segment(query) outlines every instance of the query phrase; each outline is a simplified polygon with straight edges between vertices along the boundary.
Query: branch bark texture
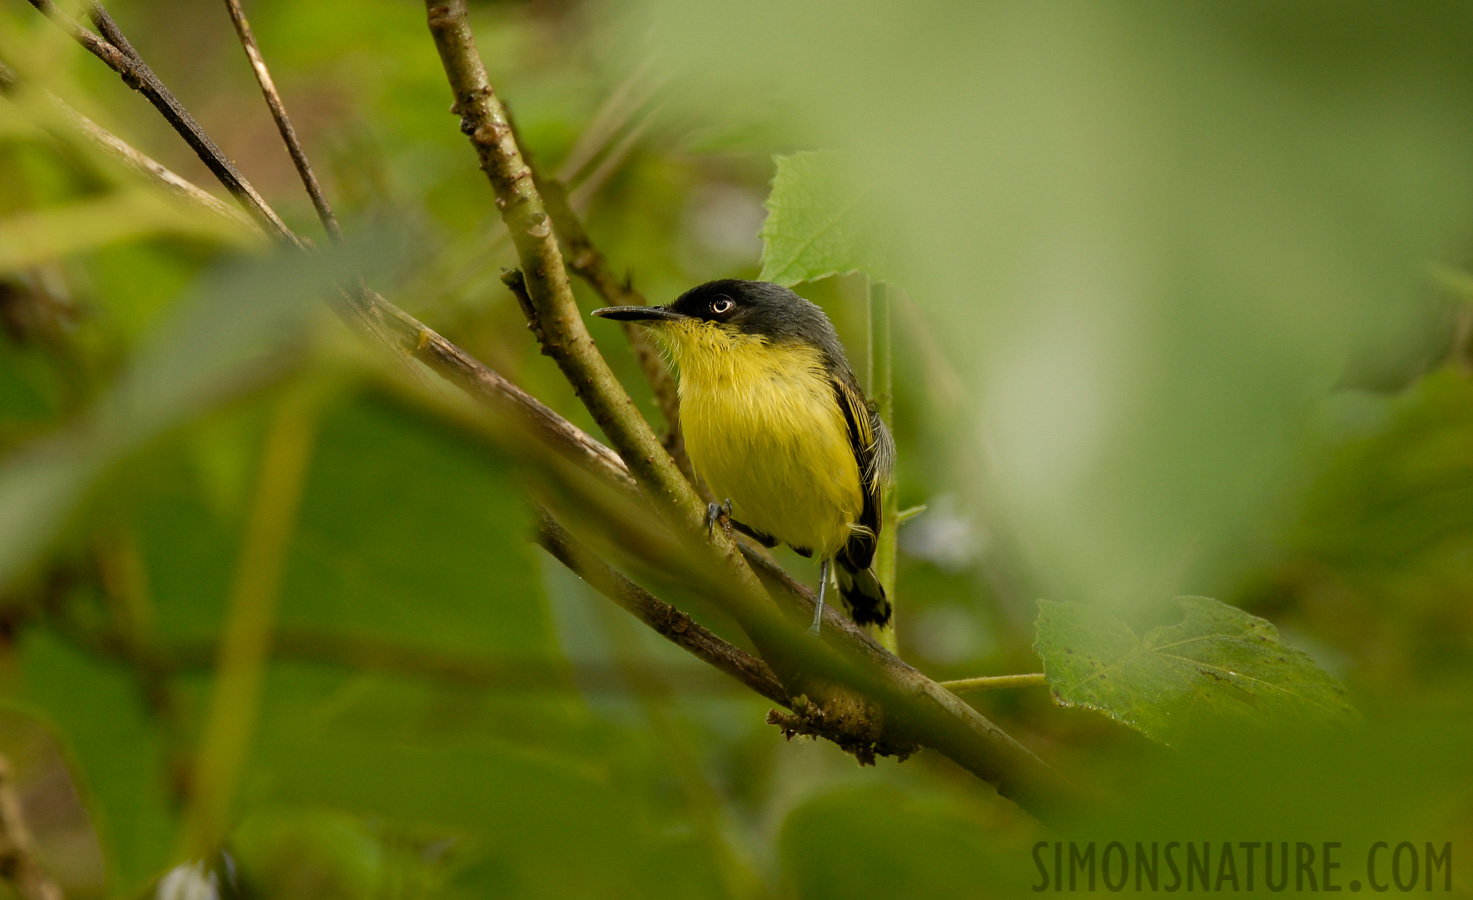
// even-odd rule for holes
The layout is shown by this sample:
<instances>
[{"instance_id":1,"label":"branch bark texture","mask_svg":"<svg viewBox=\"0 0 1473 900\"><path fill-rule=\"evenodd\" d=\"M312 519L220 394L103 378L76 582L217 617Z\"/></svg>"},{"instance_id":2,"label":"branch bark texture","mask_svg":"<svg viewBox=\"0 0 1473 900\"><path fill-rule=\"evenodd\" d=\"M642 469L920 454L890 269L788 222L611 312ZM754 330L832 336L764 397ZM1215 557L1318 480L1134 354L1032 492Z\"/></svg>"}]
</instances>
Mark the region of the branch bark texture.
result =
<instances>
[{"instance_id":1,"label":"branch bark texture","mask_svg":"<svg viewBox=\"0 0 1473 900\"><path fill-rule=\"evenodd\" d=\"M517 145L505 107L494 92L475 45L463 0L431 1L426 3L428 24L455 98L454 111L460 116L462 131L467 135L494 190L496 202L521 260L527 289L546 348L636 478L655 497L693 529L703 519L703 506L595 347L574 300L553 227L528 166Z\"/></svg>"},{"instance_id":2,"label":"branch bark texture","mask_svg":"<svg viewBox=\"0 0 1473 900\"><path fill-rule=\"evenodd\" d=\"M565 186L558 180L546 181L539 177L537 181L556 232L567 248L569 268L580 276L609 305L648 305L647 299L627 281L618 278L606 259L591 240L583 224L569 203ZM675 383L666 365L662 354L647 330L624 321L622 326L668 427L665 446L681 469L694 484L695 479L684 450L679 417L679 399Z\"/></svg>"}]
</instances>

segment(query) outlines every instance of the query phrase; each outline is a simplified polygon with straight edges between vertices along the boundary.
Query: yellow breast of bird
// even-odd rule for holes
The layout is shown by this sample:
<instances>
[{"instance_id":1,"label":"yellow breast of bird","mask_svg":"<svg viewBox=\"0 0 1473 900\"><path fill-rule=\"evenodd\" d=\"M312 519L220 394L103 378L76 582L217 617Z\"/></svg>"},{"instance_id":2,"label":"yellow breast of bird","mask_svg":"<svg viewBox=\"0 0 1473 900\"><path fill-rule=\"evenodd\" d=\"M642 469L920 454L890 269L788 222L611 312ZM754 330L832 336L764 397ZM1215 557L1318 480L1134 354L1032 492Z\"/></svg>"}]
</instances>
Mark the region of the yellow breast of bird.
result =
<instances>
[{"instance_id":1,"label":"yellow breast of bird","mask_svg":"<svg viewBox=\"0 0 1473 900\"><path fill-rule=\"evenodd\" d=\"M847 426L818 351L798 344L779 344L705 323L682 323L668 335L680 374L679 388L685 444L693 466L720 500L731 499L734 517L752 528L826 559L847 542L863 506L858 467L849 440Z\"/></svg>"}]
</instances>

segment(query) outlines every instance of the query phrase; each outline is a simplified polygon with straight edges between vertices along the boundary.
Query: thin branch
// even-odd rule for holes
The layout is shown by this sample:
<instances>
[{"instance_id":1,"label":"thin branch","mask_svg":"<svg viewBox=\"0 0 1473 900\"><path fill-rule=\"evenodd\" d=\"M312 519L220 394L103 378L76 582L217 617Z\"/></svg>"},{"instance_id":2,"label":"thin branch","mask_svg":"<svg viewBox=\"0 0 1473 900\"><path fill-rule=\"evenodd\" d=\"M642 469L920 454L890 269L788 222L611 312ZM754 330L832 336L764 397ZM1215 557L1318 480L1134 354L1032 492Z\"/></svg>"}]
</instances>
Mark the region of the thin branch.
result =
<instances>
[{"instance_id":1,"label":"thin branch","mask_svg":"<svg viewBox=\"0 0 1473 900\"><path fill-rule=\"evenodd\" d=\"M472 396L511 416L563 457L596 473L609 481L633 489L635 482L623 460L610 449L510 381L410 315L369 290L366 295L375 320L390 337L391 341Z\"/></svg>"},{"instance_id":2,"label":"thin branch","mask_svg":"<svg viewBox=\"0 0 1473 900\"><path fill-rule=\"evenodd\" d=\"M735 617L792 694L800 692L815 700L824 715L874 745L895 745L918 741L946 753L1009 796L1036 809L1070 792L1054 771L969 706L863 636L831 629L823 641L804 640L800 629L773 602L718 528L711 541L730 564L719 569L690 563L706 549L695 541L703 533L704 507L658 443L598 353L573 302L546 210L514 138L505 110L492 89L469 28L464 0L426 0L429 27L456 100L455 109L487 175L526 272L532 326L542 332L547 348L645 489L676 508L687 544L673 543L644 516L630 516L628 504L611 504L606 495L544 460L523 456L583 505L589 525L618 533L631 548L657 548L642 561L653 570L678 573ZM505 449L521 453L500 433L486 433ZM832 645L843 646L845 654L831 653Z\"/></svg>"},{"instance_id":3,"label":"thin branch","mask_svg":"<svg viewBox=\"0 0 1473 900\"><path fill-rule=\"evenodd\" d=\"M603 185L623 164L664 107L661 105L647 111L640 121L619 140L593 171L584 178L581 183L571 189L568 202L575 209L585 209L592 197Z\"/></svg>"},{"instance_id":4,"label":"thin branch","mask_svg":"<svg viewBox=\"0 0 1473 900\"><path fill-rule=\"evenodd\" d=\"M1030 687L1047 687L1047 682L1044 673L1029 673L997 676L986 676L939 682L941 686L954 693L958 694L991 690Z\"/></svg>"},{"instance_id":5,"label":"thin branch","mask_svg":"<svg viewBox=\"0 0 1473 900\"><path fill-rule=\"evenodd\" d=\"M282 579L297 518L315 438L316 419L315 399L299 394L287 394L273 418L262 450L258 479L227 608L209 710L194 762L193 778L180 850L182 858L197 859L212 853L223 836L258 719Z\"/></svg>"},{"instance_id":6,"label":"thin branch","mask_svg":"<svg viewBox=\"0 0 1473 900\"><path fill-rule=\"evenodd\" d=\"M342 230L325 196L287 115L286 110L258 47L239 0L224 0L237 34L296 169L326 231L333 240L338 242L342 241Z\"/></svg>"},{"instance_id":7,"label":"thin branch","mask_svg":"<svg viewBox=\"0 0 1473 900\"><path fill-rule=\"evenodd\" d=\"M190 146L226 189L272 234L291 243L301 243L297 238L150 69L129 43L100 3L91 4L90 11L94 22L103 36L91 32L49 0L28 0L31 4L62 26L81 44L121 76L124 83L144 96Z\"/></svg>"},{"instance_id":8,"label":"thin branch","mask_svg":"<svg viewBox=\"0 0 1473 900\"><path fill-rule=\"evenodd\" d=\"M47 873L37 859L32 837L24 819L22 806L15 790L13 770L8 758L0 755L0 875L12 882L18 895L24 900L63 900L63 892Z\"/></svg>"},{"instance_id":9,"label":"thin branch","mask_svg":"<svg viewBox=\"0 0 1473 900\"><path fill-rule=\"evenodd\" d=\"M363 289L362 297L370 328L379 340L419 360L458 387L518 421L564 457L617 484L634 487L633 477L617 454L408 313L369 289ZM193 205L256 226L206 192L171 171L105 129L78 115L74 120L85 136L158 184ZM10 83L0 82L7 92L19 82L8 69L0 69L0 74L10 74Z\"/></svg>"},{"instance_id":10,"label":"thin branch","mask_svg":"<svg viewBox=\"0 0 1473 900\"><path fill-rule=\"evenodd\" d=\"M867 280L868 364L868 395L882 421L893 431L893 354L889 287L883 282ZM881 500L882 520L874 560L875 573L892 604L892 617L889 623L877 629L880 641L894 653L898 647L896 624L900 605L896 582L896 564L899 524L897 475L893 472L883 488Z\"/></svg>"},{"instance_id":11,"label":"thin branch","mask_svg":"<svg viewBox=\"0 0 1473 900\"><path fill-rule=\"evenodd\" d=\"M956 697L877 645L842 616L829 611L823 641L802 643L801 629L787 629L765 592L750 593L755 579L745 565L717 570L707 567L691 577L692 584L722 599L770 660L801 661L830 674L841 659L817 651L832 644L865 666L844 670L877 700L824 688L812 675L799 678L809 697L820 701L819 712L855 733L881 739L890 727L944 753L1034 811L1072 792L1050 768ZM618 456L399 309L366 289L362 297L374 334L411 353L475 396L524 424L539 446L557 448L558 454L535 454L522 447L524 461L554 471L553 460L573 461L579 470L596 474L598 483L629 488L634 478ZM514 169L498 171L498 203L511 224L525 263L532 260L531 294L544 327L567 343L560 349L583 359L597 355L565 288L568 283L541 203L515 203L516 196L538 198L518 153ZM497 144L510 137L504 114L489 117L494 99L465 25L463 3L429 4L430 22L457 96L457 107L478 149L497 156ZM581 393L593 386L603 407L625 418L612 429L626 441L642 428L640 439L622 445L641 481L674 500L689 534L702 533L703 508L620 388L608 393L606 383L574 380ZM813 595L770 562L756 556L754 563L771 584L784 585L796 618L806 621ZM628 506L596 523L631 530L650 529L648 518L627 518ZM718 529L713 541L729 560L737 549ZM591 493L579 497L591 510L609 512ZM104 12L98 17L105 34L122 39ZM118 44L103 44L98 56L121 55ZM211 143L205 151L219 157L211 167L221 179L219 151ZM563 291L543 294L550 281L562 280ZM503 428L490 437L504 444L512 435ZM628 452L631 446L650 451L643 457ZM284 239L301 246L300 240L286 230ZM40 8L53 7L47 0L30 0ZM482 160L495 171L499 160Z\"/></svg>"},{"instance_id":12,"label":"thin branch","mask_svg":"<svg viewBox=\"0 0 1473 900\"><path fill-rule=\"evenodd\" d=\"M791 709L793 703L786 690L766 663L723 640L680 611L658 599L593 554L551 517L546 509L539 507L537 541L568 568L662 636L774 702Z\"/></svg>"},{"instance_id":13,"label":"thin branch","mask_svg":"<svg viewBox=\"0 0 1473 900\"><path fill-rule=\"evenodd\" d=\"M258 234L264 234L258 224L238 209L225 203L113 135L51 93L37 89L36 93L70 126L71 132L79 135L127 168L148 178L179 199L243 226ZM18 76L6 66L0 63L0 93L10 96L23 86ZM57 138L66 139L70 134L61 128L48 128Z\"/></svg>"},{"instance_id":14,"label":"thin branch","mask_svg":"<svg viewBox=\"0 0 1473 900\"><path fill-rule=\"evenodd\" d=\"M607 305L648 305L646 298L629 283L618 278L605 258L593 244L582 222L569 204L565 186L557 180L543 182L539 177L538 182L555 231L567 249L567 265L595 290ZM625 321L622 326L669 429L663 444L680 469L694 485L697 481L685 450L680 427L678 393L662 354L647 330Z\"/></svg>"}]
</instances>

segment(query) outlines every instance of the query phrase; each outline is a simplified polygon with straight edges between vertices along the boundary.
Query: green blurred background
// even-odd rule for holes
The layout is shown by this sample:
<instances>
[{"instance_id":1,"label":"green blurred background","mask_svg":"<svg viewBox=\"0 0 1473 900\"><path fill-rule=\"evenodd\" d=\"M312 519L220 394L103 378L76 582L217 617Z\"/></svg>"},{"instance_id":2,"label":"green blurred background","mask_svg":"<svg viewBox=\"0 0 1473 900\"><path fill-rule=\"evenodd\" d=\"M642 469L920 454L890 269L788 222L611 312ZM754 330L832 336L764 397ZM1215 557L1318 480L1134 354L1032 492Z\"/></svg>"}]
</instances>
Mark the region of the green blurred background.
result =
<instances>
[{"instance_id":1,"label":"green blurred background","mask_svg":"<svg viewBox=\"0 0 1473 900\"><path fill-rule=\"evenodd\" d=\"M1142 629L1171 620L1170 596L1207 594L1265 617L1348 687L1365 723L1333 739L1234 739L1174 752L1032 689L977 695L973 703L1102 801L1049 832L935 753L862 770L831 744L781 740L760 701L643 630L526 541L529 521L516 470L493 452L362 386L350 337L316 299L330 281L176 209L52 123L35 91L0 102L0 558L0 739L42 856L72 897L143 896L189 849L198 753L213 713L216 659L257 501L274 483L271 447L305 457L297 512L284 536L274 647L225 809L238 889L257 897L1004 896L1031 894L1034 839L1332 841L1453 841L1456 889L1473 885L1473 390L1467 257L1473 238L1473 10L1465 4L1236 3L612 3L555 1L472 5L480 51L537 164L565 179L597 245L655 303L711 277L755 277L774 154L840 150L883 238L892 283L900 506L928 506L900 535L898 630L901 655L937 679L1039 670L1032 630L1037 598L1095 603ZM326 265L366 273L375 288L588 430L597 430L531 336L498 274L516 261L456 117L420 4L402 0L261 0L246 9L288 108L352 242ZM157 73L293 227L325 244L220 4L119 0L108 8ZM222 192L149 106L24 2L0 4L0 61L199 185ZM844 275L807 286L860 362L866 342L864 278ZM659 416L619 331L596 322L592 333L653 423ZM301 338L264 373L239 361L285 331ZM786 553L789 569L811 583L817 567Z\"/></svg>"}]
</instances>

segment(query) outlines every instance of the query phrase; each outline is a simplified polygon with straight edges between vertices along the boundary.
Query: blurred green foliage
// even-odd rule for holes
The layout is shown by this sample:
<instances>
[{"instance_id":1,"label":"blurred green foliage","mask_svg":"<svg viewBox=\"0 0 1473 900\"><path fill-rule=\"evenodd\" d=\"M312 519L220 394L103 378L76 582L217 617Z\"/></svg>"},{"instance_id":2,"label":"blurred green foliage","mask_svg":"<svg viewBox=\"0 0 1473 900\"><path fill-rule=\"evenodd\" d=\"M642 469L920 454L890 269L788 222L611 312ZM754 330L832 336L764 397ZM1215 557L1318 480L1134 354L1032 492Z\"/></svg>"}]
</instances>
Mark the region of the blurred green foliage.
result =
<instances>
[{"instance_id":1,"label":"blurred green foliage","mask_svg":"<svg viewBox=\"0 0 1473 900\"><path fill-rule=\"evenodd\" d=\"M250 735L220 878L249 897L1006 896L1032 893L1034 840L1345 841L1348 881L1370 841L1453 841L1456 888L1466 894L1473 830L1473 703L1473 405L1468 297L1432 274L1460 271L1473 233L1473 18L1464 4L888 4L492 3L473 6L480 50L536 161L567 180L596 242L657 303L707 278L756 276L775 155L840 150L850 169L806 186L823 204L866 196L884 233L885 273L909 295L893 309L901 506L929 505L900 535L900 653L936 678L1033 671L1036 599L1089 603L1139 635L1173 621L1165 597L1208 593L1266 618L1343 684L1365 719L1348 733L1230 732L1168 751L1098 714L1056 708L1040 689L973 696L978 708L1097 796L1049 832L934 753L863 770L830 745L783 740L762 722L765 705L638 628L528 543L522 473L483 445L364 385L353 337L324 314L327 287L351 271L585 428L595 426L529 336L497 273L515 260L456 119L420 5L402 0L249 3L260 47L352 240L310 262L282 258L164 199L48 114L43 88L208 190L210 176L148 106L23 2L0 5L0 58L26 85L0 102L0 746L11 762L41 854L72 897L143 896L179 858L222 631L258 486L268 424L293 397L319 397L307 479L290 541L260 708L235 710ZM120 0L109 9L158 73L295 229L317 237L316 224L219 5ZM864 280L840 275L801 287L827 310L857 360L866 341ZM655 407L617 330L595 322L594 337L647 413ZM810 582L816 567L787 553L782 562Z\"/></svg>"},{"instance_id":2,"label":"blurred green foliage","mask_svg":"<svg viewBox=\"0 0 1473 900\"><path fill-rule=\"evenodd\" d=\"M1084 604L1041 601L1036 649L1055 699L1060 705L1098 710L1161 742L1177 744L1203 731L1219 732L1227 721L1241 727L1279 728L1348 723L1356 718L1343 687L1316 666L1308 655L1282 642L1272 624L1210 598L1182 597L1173 602L1184 614L1181 623L1159 627L1138 638L1126 624Z\"/></svg>"}]
</instances>

